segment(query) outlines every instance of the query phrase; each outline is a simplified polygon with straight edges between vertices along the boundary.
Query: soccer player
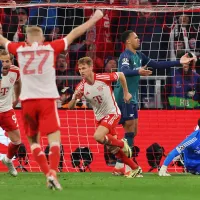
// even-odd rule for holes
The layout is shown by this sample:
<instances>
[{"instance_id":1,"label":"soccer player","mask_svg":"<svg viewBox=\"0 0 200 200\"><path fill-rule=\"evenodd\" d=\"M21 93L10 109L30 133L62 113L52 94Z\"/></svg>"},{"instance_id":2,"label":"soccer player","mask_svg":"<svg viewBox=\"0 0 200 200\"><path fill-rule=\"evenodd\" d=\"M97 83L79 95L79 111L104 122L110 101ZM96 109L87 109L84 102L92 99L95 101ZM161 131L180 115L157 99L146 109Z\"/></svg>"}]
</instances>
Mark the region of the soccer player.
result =
<instances>
[{"instance_id":1,"label":"soccer player","mask_svg":"<svg viewBox=\"0 0 200 200\"><path fill-rule=\"evenodd\" d=\"M17 152L18 149L21 143L20 133L16 116L13 107L15 107L18 102L19 97L21 89L21 85L19 69L16 66L12 65L12 57L8 52L4 50L0 50L0 80L0 127L6 131L8 135L8 136L11 141L8 146L8 150L6 156L2 159L2 163L7 166L8 170L9 168L9 173L13 176L17 176L17 172L12 162L12 159ZM14 87L15 97L16 101L13 102L13 89Z\"/></svg>"},{"instance_id":2,"label":"soccer player","mask_svg":"<svg viewBox=\"0 0 200 200\"><path fill-rule=\"evenodd\" d=\"M167 172L167 168L173 159L177 156L181 154L183 155L184 165L187 171L195 175L200 175L200 130L198 127L200 127L200 118L198 121L198 126L195 131L193 132L184 140L176 147L170 152L164 161L164 162L158 174L160 175L158 176L172 176L168 173Z\"/></svg>"},{"instance_id":3,"label":"soccer player","mask_svg":"<svg viewBox=\"0 0 200 200\"><path fill-rule=\"evenodd\" d=\"M126 141L117 139L116 127L120 119L120 111L115 100L113 92L111 87L111 83L119 79L123 89L123 97L125 102L128 103L132 96L128 91L127 86L126 80L124 74L120 72L97 74L93 73L93 60L89 57L84 57L78 60L78 66L79 72L83 79L78 85L72 98L68 105L69 108L74 108L78 99L79 99L84 95L87 101L92 105L97 123L98 126L94 134L94 137L97 142L101 144L108 145L108 149L113 153L125 163L131 167L131 173L126 177L130 178L135 177L141 172L141 168L131 159L131 151Z\"/></svg>"},{"instance_id":4,"label":"soccer player","mask_svg":"<svg viewBox=\"0 0 200 200\"><path fill-rule=\"evenodd\" d=\"M117 84L114 90L115 98L118 104L121 111L122 115L120 122L123 126L125 133L125 137L127 140L130 147L134 146L133 145L133 138L137 135L138 121L138 92L140 76L148 76L153 73L145 67L157 68L167 68L180 65L181 64L186 64L195 59L193 58L188 58L187 54L181 57L180 61L167 61L157 62L152 60L144 55L144 54L137 50L140 46L140 41L136 33L131 30L127 30L122 35L122 41L126 47L125 51L121 53L119 60L118 69L119 72L123 72L126 78L129 91L132 95L131 104L124 103L122 92L123 93L122 87L119 82ZM114 169L114 173L124 167L124 164L118 161Z\"/></svg>"},{"instance_id":5,"label":"soccer player","mask_svg":"<svg viewBox=\"0 0 200 200\"><path fill-rule=\"evenodd\" d=\"M41 170L45 175L47 179L47 188L61 190L62 188L58 181L56 172L58 168L60 156L60 123L57 110L56 101L59 96L55 80L56 80L55 73L55 64L57 55L63 51L77 38L83 34L99 20L103 17L103 13L99 10L96 10L93 16L88 21L72 30L66 37L50 42L44 42L44 36L41 28L35 26L27 27L26 32L27 37L26 42L21 42L17 43L11 42L2 36L0 36L0 44L4 46L9 52L16 56L19 64L22 84L22 88L20 96L20 99L22 103L22 117L24 125L24 129L28 139L32 153ZM39 141L39 131L42 136L47 136L50 147L49 160L49 166L44 153L41 148Z\"/></svg>"}]
</instances>

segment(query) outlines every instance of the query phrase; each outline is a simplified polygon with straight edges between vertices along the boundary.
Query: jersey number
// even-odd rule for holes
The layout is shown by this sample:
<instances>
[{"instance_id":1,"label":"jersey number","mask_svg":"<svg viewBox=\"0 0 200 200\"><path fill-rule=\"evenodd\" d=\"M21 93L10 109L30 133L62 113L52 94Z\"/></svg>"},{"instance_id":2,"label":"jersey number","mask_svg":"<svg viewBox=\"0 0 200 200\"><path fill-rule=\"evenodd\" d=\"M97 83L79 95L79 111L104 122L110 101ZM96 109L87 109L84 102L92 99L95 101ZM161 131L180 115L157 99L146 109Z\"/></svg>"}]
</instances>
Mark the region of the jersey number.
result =
<instances>
[{"instance_id":1,"label":"jersey number","mask_svg":"<svg viewBox=\"0 0 200 200\"><path fill-rule=\"evenodd\" d=\"M37 74L35 73L42 74L43 72L43 68L44 64L49 56L49 53L51 52L44 50L38 50L40 51L36 51L36 55L41 56L41 60L38 66L37 72L36 73L36 69L28 69L31 64L35 58L35 52L29 51L31 52L22 52L22 54L24 57L29 56L29 58L26 63L23 69L23 74Z\"/></svg>"}]
</instances>

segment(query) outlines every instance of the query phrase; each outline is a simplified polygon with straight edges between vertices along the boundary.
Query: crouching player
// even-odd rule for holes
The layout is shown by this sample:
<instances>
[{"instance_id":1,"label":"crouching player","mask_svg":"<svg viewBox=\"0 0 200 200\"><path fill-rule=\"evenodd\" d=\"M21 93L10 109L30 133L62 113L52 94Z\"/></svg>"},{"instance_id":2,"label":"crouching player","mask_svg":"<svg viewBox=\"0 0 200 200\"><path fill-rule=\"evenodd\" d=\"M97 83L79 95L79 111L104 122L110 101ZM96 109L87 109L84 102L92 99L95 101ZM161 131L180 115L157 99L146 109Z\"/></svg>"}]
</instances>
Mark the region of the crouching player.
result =
<instances>
[{"instance_id":1,"label":"crouching player","mask_svg":"<svg viewBox=\"0 0 200 200\"><path fill-rule=\"evenodd\" d=\"M89 57L85 57L78 60L78 68L81 75L83 79L78 85L72 98L68 105L69 108L74 108L78 99L80 99L84 95L87 101L92 105L97 122L98 126L94 134L94 137L97 142L101 144L108 145L108 149L113 153L125 163L131 167L131 173L126 177L130 178L135 177L141 173L141 169L131 158L131 151L126 141L117 139L116 127L120 119L121 115L120 111L115 100L113 92L111 87L111 83L116 81L119 79L122 85L124 94L124 100L128 103L132 96L128 91L127 86L126 80L124 74L120 72L97 74L93 73L93 60Z\"/></svg>"},{"instance_id":2,"label":"crouching player","mask_svg":"<svg viewBox=\"0 0 200 200\"><path fill-rule=\"evenodd\" d=\"M21 84L19 70L18 68L12 65L11 59L11 55L7 52L5 50L1 50L0 53L0 127L6 131L11 141L8 146L8 150L6 156L3 158L2 163L7 166L8 170L9 168L9 173L13 176L17 176L17 172L13 165L12 160L12 159L17 152L21 142L19 129L17 121L13 107L17 104L21 89ZM16 96L15 98L17 100L13 102L13 87Z\"/></svg>"},{"instance_id":3,"label":"crouching player","mask_svg":"<svg viewBox=\"0 0 200 200\"><path fill-rule=\"evenodd\" d=\"M188 172L193 174L196 175L200 175L200 128L199 130L200 124L200 118L198 121L198 126L197 126L195 131L193 132L184 140L175 148L169 153L162 166L158 174L160 175L158 176L170 176L169 172L168 174L167 172L167 168L168 166L175 157L181 154L183 154L183 159L185 167Z\"/></svg>"}]
</instances>

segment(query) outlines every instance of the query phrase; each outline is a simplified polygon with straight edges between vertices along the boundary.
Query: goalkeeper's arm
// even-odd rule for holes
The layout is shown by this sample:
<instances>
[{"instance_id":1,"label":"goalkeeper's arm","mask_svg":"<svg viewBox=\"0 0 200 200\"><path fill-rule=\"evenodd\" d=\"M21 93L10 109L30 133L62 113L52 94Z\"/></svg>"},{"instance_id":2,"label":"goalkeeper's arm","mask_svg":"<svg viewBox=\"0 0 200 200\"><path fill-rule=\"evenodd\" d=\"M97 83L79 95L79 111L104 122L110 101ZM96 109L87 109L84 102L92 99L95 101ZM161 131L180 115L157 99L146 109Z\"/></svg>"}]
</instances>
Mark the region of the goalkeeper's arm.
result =
<instances>
[{"instance_id":1,"label":"goalkeeper's arm","mask_svg":"<svg viewBox=\"0 0 200 200\"><path fill-rule=\"evenodd\" d=\"M193 136L193 133L196 133L194 132L190 134L190 136L183 141L175 148L170 152L164 161L164 162L159 172L159 176L169 176L169 174L167 172L167 168L171 162L175 157L179 155L183 152L184 152L185 149L191 146L198 140L196 136Z\"/></svg>"},{"instance_id":2,"label":"goalkeeper's arm","mask_svg":"<svg viewBox=\"0 0 200 200\"><path fill-rule=\"evenodd\" d=\"M160 175L158 176L169 176L171 175L167 173L167 168L173 159L180 154L175 147L168 155L164 161L163 165L162 165L161 169L160 169L158 174Z\"/></svg>"},{"instance_id":3,"label":"goalkeeper's arm","mask_svg":"<svg viewBox=\"0 0 200 200\"><path fill-rule=\"evenodd\" d=\"M96 10L94 14L88 21L72 30L66 37L67 41L68 41L68 45L70 45L74 40L82 35L89 29L97 23L95 22L98 22L103 16L103 15L102 11L98 10Z\"/></svg>"}]
</instances>

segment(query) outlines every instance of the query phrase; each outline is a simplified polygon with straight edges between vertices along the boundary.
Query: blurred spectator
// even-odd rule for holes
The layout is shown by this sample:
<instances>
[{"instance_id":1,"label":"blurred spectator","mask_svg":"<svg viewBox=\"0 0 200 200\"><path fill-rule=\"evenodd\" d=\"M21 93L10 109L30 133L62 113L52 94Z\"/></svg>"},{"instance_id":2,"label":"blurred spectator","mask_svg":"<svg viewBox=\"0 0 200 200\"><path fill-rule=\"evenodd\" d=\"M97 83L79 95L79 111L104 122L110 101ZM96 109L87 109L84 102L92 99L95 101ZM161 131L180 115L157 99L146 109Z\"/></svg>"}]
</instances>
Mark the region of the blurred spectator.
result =
<instances>
[{"instance_id":1,"label":"blurred spectator","mask_svg":"<svg viewBox=\"0 0 200 200\"><path fill-rule=\"evenodd\" d=\"M60 31L59 27L55 27L55 28L50 29L46 32L45 37L45 41L52 41L58 39L62 38L61 37Z\"/></svg>"},{"instance_id":2,"label":"blurred spectator","mask_svg":"<svg viewBox=\"0 0 200 200\"><path fill-rule=\"evenodd\" d=\"M71 69L70 70L66 60L66 56L63 54L59 54L57 58L56 65L56 75L59 76L68 76L75 75L75 71ZM59 93L60 93L63 88L67 86L73 87L74 81L75 80L68 80L67 81L67 77L66 78L66 79L59 79L59 77L56 81Z\"/></svg>"},{"instance_id":3,"label":"blurred spectator","mask_svg":"<svg viewBox=\"0 0 200 200\"><path fill-rule=\"evenodd\" d=\"M163 101L162 99L164 108L181 109L195 109L193 108L199 109L200 107L200 75L195 72L192 70L193 66L194 63L190 63L189 65L183 65L183 67L175 70L176 71L172 70L170 76L167 78L165 88L164 86L164 91L162 92L163 96L162 95ZM191 53L189 55L192 57Z\"/></svg>"},{"instance_id":4,"label":"blurred spectator","mask_svg":"<svg viewBox=\"0 0 200 200\"><path fill-rule=\"evenodd\" d=\"M28 13L28 9L24 8L17 8L16 10L16 2L11 0L7 1L11 7L12 8L4 8L4 16L2 19L3 32L5 37L12 41L24 41L25 39L25 33L24 35L26 24L27 26Z\"/></svg>"},{"instance_id":5,"label":"blurred spectator","mask_svg":"<svg viewBox=\"0 0 200 200\"><path fill-rule=\"evenodd\" d=\"M35 7L31 8L30 9L29 24L32 25L36 25L40 26L43 30L45 34L57 26L57 18L58 14L57 11L57 7L49 7L51 6L43 7L45 6L36 8ZM36 3L34 4L43 3L54 3L57 1L55 0L32 0L31 3Z\"/></svg>"},{"instance_id":6,"label":"blurred spectator","mask_svg":"<svg viewBox=\"0 0 200 200\"><path fill-rule=\"evenodd\" d=\"M170 14L167 18L166 16L165 26L165 30L169 32L170 33L169 38L169 56L170 60L175 60L178 58L180 58L183 53L187 52L191 52L198 56L200 55L200 35L198 32L199 28L199 24L190 24L192 23L191 16L188 14L184 14L177 15L173 17L171 13Z\"/></svg>"},{"instance_id":7,"label":"blurred spectator","mask_svg":"<svg viewBox=\"0 0 200 200\"><path fill-rule=\"evenodd\" d=\"M104 62L103 62L107 56L113 56L114 54L114 39L113 35L111 31L111 25L116 25L113 23L114 17L114 11L110 10L105 10L104 13L104 17L96 23L97 24L87 31L86 36L87 51L86 55L90 57L94 60L95 70L95 72L103 72ZM85 17L89 17L93 14L92 10L85 10Z\"/></svg>"},{"instance_id":8,"label":"blurred spectator","mask_svg":"<svg viewBox=\"0 0 200 200\"><path fill-rule=\"evenodd\" d=\"M24 8L21 8L17 9L18 20L18 24L17 29L13 37L13 41L17 42L20 41L25 41L25 31L28 21L28 11Z\"/></svg>"},{"instance_id":9,"label":"blurred spectator","mask_svg":"<svg viewBox=\"0 0 200 200\"><path fill-rule=\"evenodd\" d=\"M61 91L61 96L60 98L62 106L60 107L64 108L68 108L68 104L71 100L74 93L74 92L71 88L67 87L64 87ZM75 107L75 108L79 109L83 109L87 108L86 103L86 101L84 104L84 100L83 102L81 98L80 101L79 99Z\"/></svg>"},{"instance_id":10,"label":"blurred spectator","mask_svg":"<svg viewBox=\"0 0 200 200\"><path fill-rule=\"evenodd\" d=\"M15 9L4 9L5 11L5 18L3 24L3 32L5 37L9 40L17 42L20 41L25 41L25 30L27 25L28 19L28 10L25 8L19 8Z\"/></svg>"},{"instance_id":11,"label":"blurred spectator","mask_svg":"<svg viewBox=\"0 0 200 200\"><path fill-rule=\"evenodd\" d=\"M116 72L117 70L117 62L116 58L109 56L109 57L105 59L104 66L104 68L105 72L109 73L112 72Z\"/></svg>"}]
</instances>

